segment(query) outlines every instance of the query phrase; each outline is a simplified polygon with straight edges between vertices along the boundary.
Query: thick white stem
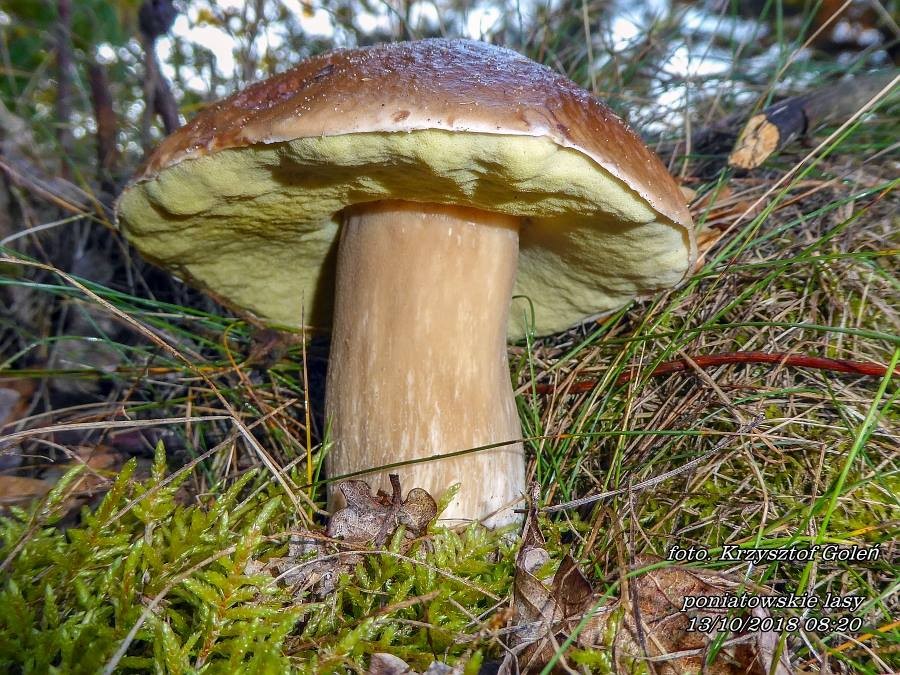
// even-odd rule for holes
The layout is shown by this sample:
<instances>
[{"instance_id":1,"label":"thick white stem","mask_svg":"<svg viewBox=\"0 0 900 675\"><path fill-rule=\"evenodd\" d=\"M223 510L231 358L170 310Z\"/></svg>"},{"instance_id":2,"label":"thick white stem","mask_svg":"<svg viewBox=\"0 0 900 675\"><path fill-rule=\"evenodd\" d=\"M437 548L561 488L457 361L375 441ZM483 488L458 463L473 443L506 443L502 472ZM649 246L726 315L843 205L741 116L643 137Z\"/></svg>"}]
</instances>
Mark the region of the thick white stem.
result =
<instances>
[{"instance_id":1,"label":"thick white stem","mask_svg":"<svg viewBox=\"0 0 900 675\"><path fill-rule=\"evenodd\" d=\"M472 209L391 201L358 207L345 214L338 253L335 310L327 383L326 412L331 425L333 443L326 466L330 476L522 438L511 386L506 347L507 322L518 253L518 219ZM404 491L421 486L437 499L454 483L461 483L461 492L441 517L456 522L493 516L487 524L497 526L517 519L510 507L523 494L525 466L521 441L497 448L397 468ZM374 472L361 477L376 491L379 487L390 493L387 472ZM329 491L329 508L342 506L339 492Z\"/></svg>"}]
</instances>

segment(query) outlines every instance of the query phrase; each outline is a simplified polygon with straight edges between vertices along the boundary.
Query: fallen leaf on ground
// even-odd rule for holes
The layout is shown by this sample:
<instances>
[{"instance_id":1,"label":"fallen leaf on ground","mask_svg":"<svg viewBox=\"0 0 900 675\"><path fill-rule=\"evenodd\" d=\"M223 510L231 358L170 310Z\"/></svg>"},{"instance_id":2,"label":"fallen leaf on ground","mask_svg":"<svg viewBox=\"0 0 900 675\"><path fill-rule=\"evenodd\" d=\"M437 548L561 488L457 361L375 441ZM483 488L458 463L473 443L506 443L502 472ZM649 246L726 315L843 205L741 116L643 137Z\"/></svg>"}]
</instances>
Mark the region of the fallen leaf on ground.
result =
<instances>
[{"instance_id":1,"label":"fallen leaf on ground","mask_svg":"<svg viewBox=\"0 0 900 675\"><path fill-rule=\"evenodd\" d=\"M539 671L550 661L562 643L580 622L594 603L593 589L570 554L564 557L549 585L539 578L540 571L550 560L545 540L538 527L536 506L539 496L537 485L532 485L530 505L523 528L522 545L517 555L513 588L513 623L517 630L511 634L509 642L510 650L500 668L500 673L509 673ZM595 614L580 633L579 642L594 643L596 634L604 632L610 609Z\"/></svg>"},{"instance_id":2,"label":"fallen leaf on ground","mask_svg":"<svg viewBox=\"0 0 900 675\"><path fill-rule=\"evenodd\" d=\"M371 658L367 675L420 675L416 672L407 663L398 657L385 653L374 653ZM433 661L421 675L459 675L463 672L461 668L455 668L443 663Z\"/></svg>"},{"instance_id":3,"label":"fallen leaf on ground","mask_svg":"<svg viewBox=\"0 0 900 675\"><path fill-rule=\"evenodd\" d=\"M82 466L86 467L66 488L65 498L56 505L59 514L69 514L78 510L99 493L104 492L111 483L116 471L124 462L120 454L103 445L92 447L82 447L69 450L69 462L54 464L43 470L40 478L13 476L0 476L0 504L15 504L24 507L26 502L43 497L56 486L59 480L75 467Z\"/></svg>"},{"instance_id":4,"label":"fallen leaf on ground","mask_svg":"<svg viewBox=\"0 0 900 675\"><path fill-rule=\"evenodd\" d=\"M53 486L52 482L33 478L13 476L0 476L0 505L6 505L15 504L20 505L24 502L43 496L48 493Z\"/></svg>"},{"instance_id":5,"label":"fallen leaf on ground","mask_svg":"<svg viewBox=\"0 0 900 675\"><path fill-rule=\"evenodd\" d=\"M701 671L709 675L789 675L792 671L786 653L782 655L776 667L772 668L779 636L776 632L741 633L729 635L712 664L703 668L711 644L719 634L688 630L691 616L720 618L728 616L728 610L681 611L684 597L717 596L740 592L745 586L738 580L680 567L670 567L650 570L631 580L634 603L623 603L623 620L615 640L617 663L638 662L647 657L652 658L658 675L676 675ZM749 611L751 615L762 619L770 615L765 609L757 608ZM656 561L648 558L637 561L640 566L646 566Z\"/></svg>"},{"instance_id":6,"label":"fallen leaf on ground","mask_svg":"<svg viewBox=\"0 0 900 675\"><path fill-rule=\"evenodd\" d=\"M319 540L316 535L310 533L293 535L289 542L287 556L272 558L264 562L252 560L247 563L245 570L247 574L270 573L281 585L291 588L295 597L310 593L319 598L324 598L334 592L340 573L348 573L363 560L362 555L349 551L334 553L329 551L325 542Z\"/></svg>"},{"instance_id":7,"label":"fallen leaf on ground","mask_svg":"<svg viewBox=\"0 0 900 675\"><path fill-rule=\"evenodd\" d=\"M531 502L523 529L522 545L517 556L513 593L513 632L509 640L509 651L500 668L500 675L541 671L561 650L561 646L578 630L572 642L574 647L604 652L614 673L627 673L646 670L647 661L652 661L655 675L677 675L702 672L709 675L789 675L792 666L783 653L773 669L779 637L775 632L746 633L728 636L711 664L704 666L708 652L717 634L688 630L691 616L725 617L728 610L681 611L686 596L714 596L740 592L743 587L740 581L684 568L672 567L649 570L629 580L627 597L601 605L602 597L595 592L570 554L563 558L549 584L539 579L540 572L551 560L537 522L538 490L532 488ZM557 670L572 670L563 652L556 661ZM658 561L642 557L637 568L648 566ZM751 614L760 618L768 616L766 610L754 609Z\"/></svg>"},{"instance_id":8,"label":"fallen leaf on ground","mask_svg":"<svg viewBox=\"0 0 900 675\"><path fill-rule=\"evenodd\" d=\"M0 437L13 431L11 425L21 419L27 414L35 388L34 381L25 379L6 379L0 381ZM7 444L0 441L0 470L16 468L22 464L21 447L17 444L11 443Z\"/></svg>"},{"instance_id":9,"label":"fallen leaf on ground","mask_svg":"<svg viewBox=\"0 0 900 675\"><path fill-rule=\"evenodd\" d=\"M347 506L333 514L328 525L327 533L330 537L361 544L371 543L378 547L382 546L401 524L405 527L407 537L414 538L424 533L437 514L437 505L429 493L422 488L412 488L403 501L399 477L395 474L390 474L393 495L388 496L381 492L372 497L370 486L365 481L351 480L342 482L339 487L345 498Z\"/></svg>"},{"instance_id":10,"label":"fallen leaf on ground","mask_svg":"<svg viewBox=\"0 0 900 675\"><path fill-rule=\"evenodd\" d=\"M115 472L123 465L125 460L122 454L106 445L84 446L73 448L68 462L61 464L54 464L43 473L43 478L54 483L72 468L80 464L84 464L88 470L83 472L74 489L77 494L77 498L91 497L107 487L115 477ZM71 508L81 507L83 500L76 504L72 503Z\"/></svg>"},{"instance_id":11,"label":"fallen leaf on ground","mask_svg":"<svg viewBox=\"0 0 900 675\"><path fill-rule=\"evenodd\" d=\"M345 481L339 485L348 505L332 515L327 528L327 536L333 539L341 538L354 546L371 544L382 546L401 525L408 540L424 533L437 514L436 503L427 491L414 487L403 501L398 475L390 475L393 493L390 497L380 492L374 497L365 481ZM352 550L338 550L333 542L323 541L320 534L301 533L291 537L286 556L270 559L265 562L251 560L246 567L247 574L269 573L276 577L278 582L294 589L294 595L311 593L320 598L330 595L335 589L340 574L350 572L363 561L362 553Z\"/></svg>"}]
</instances>

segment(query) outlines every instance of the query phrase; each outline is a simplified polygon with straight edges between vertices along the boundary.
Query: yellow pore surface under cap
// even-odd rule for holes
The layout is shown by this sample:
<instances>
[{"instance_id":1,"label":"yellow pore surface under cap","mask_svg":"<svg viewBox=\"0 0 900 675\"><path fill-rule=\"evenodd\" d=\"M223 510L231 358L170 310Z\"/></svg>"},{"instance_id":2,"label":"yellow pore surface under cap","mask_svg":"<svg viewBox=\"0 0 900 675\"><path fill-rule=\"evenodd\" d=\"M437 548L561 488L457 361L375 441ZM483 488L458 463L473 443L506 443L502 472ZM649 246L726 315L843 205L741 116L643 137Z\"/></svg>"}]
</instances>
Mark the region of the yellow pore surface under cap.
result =
<instances>
[{"instance_id":1,"label":"yellow pore surface under cap","mask_svg":"<svg viewBox=\"0 0 900 675\"><path fill-rule=\"evenodd\" d=\"M424 130L398 133L361 133L311 138L225 150L197 159L186 159L129 189L119 204L120 225L144 255L200 285L231 307L249 311L275 326L299 326L302 316L309 326L328 328L331 322L336 238L341 211L349 205L388 199L466 206L523 218L515 294L527 297L531 304L514 305L509 324L509 337L520 337L525 329L525 307L534 307L534 327L538 334L552 333L619 308L635 297L677 284L688 270L691 254L688 231L654 211L645 200L582 153L542 137Z\"/></svg>"}]
</instances>

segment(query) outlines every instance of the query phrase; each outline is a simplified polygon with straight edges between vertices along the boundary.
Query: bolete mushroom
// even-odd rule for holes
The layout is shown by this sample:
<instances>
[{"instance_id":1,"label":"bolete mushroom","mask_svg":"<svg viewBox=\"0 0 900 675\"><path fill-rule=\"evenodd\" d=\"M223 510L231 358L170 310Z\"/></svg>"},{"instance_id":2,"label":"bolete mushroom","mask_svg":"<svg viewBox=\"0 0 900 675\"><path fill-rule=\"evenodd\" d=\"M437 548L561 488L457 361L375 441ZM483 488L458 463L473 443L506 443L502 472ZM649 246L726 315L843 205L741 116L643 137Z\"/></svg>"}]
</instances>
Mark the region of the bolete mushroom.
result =
<instances>
[{"instance_id":1,"label":"bolete mushroom","mask_svg":"<svg viewBox=\"0 0 900 675\"><path fill-rule=\"evenodd\" d=\"M493 444L492 449L394 468L406 487L422 487L437 496L455 482L462 488L444 516L451 519L489 518L492 525L509 522L525 484L520 428L508 370L506 340L524 335L526 315L536 334L549 334L621 307L635 298L679 283L695 257L691 219L678 188L658 158L607 107L572 82L510 50L472 41L436 39L330 52L250 87L204 110L193 121L164 140L119 199L119 226L145 256L213 294L220 301L275 326L332 328L326 402L334 443L326 464L331 476ZM364 475L374 489L388 486L386 474ZM515 294L529 303L511 312L510 299ZM339 492L330 491L331 507L339 506Z\"/></svg>"}]
</instances>

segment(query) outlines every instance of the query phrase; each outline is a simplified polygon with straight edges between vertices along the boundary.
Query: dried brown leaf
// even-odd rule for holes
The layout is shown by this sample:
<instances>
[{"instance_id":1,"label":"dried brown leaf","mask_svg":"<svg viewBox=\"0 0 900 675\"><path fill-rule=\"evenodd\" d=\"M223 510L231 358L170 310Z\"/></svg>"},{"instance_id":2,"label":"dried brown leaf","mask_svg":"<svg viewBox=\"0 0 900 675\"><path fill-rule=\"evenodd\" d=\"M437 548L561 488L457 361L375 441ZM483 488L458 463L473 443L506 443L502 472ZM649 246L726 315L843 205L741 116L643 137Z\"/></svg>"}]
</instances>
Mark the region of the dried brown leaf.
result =
<instances>
[{"instance_id":1,"label":"dried brown leaf","mask_svg":"<svg viewBox=\"0 0 900 675\"><path fill-rule=\"evenodd\" d=\"M341 538L356 545L374 544L380 546L402 525L408 538L413 538L423 533L437 514L436 503L426 491L418 488L411 489L405 501L401 500L400 482L396 475L391 475L393 495L389 497L381 493L373 496L367 482L355 480L346 481L339 485L348 505L333 514L327 528L327 536L334 538ZM321 536L309 532L308 536L296 535L291 538L287 556L270 559L264 563L257 561L248 562L247 573L271 573L281 584L293 588L295 595L312 594L321 598L334 592L340 575L351 571L363 561L363 555L353 551L333 551L335 544L321 541Z\"/></svg>"},{"instance_id":2,"label":"dried brown leaf","mask_svg":"<svg viewBox=\"0 0 900 675\"><path fill-rule=\"evenodd\" d=\"M615 637L616 668L627 669L627 663L652 657L658 675L674 675L702 671L710 675L787 675L791 672L788 656L783 655L773 671L772 666L778 639L778 633L758 632L733 636L717 654L715 660L704 668L708 650L716 635L688 630L691 616L721 617L728 615L726 610L681 611L686 596L716 596L735 592L742 587L739 581L683 568L672 567L650 570L632 580L638 608L623 602L625 609L623 624ZM764 609L754 609L752 614L761 618L769 615Z\"/></svg>"},{"instance_id":3,"label":"dried brown leaf","mask_svg":"<svg viewBox=\"0 0 900 675\"><path fill-rule=\"evenodd\" d=\"M577 563L570 554L565 554L553 579L551 594L555 601L560 618L566 620L575 619L576 623L583 618L584 612L594 604L595 600L593 590L589 582L580 569Z\"/></svg>"},{"instance_id":4,"label":"dried brown leaf","mask_svg":"<svg viewBox=\"0 0 900 675\"><path fill-rule=\"evenodd\" d=\"M413 488L407 495L407 499L403 501L398 475L390 474L393 494L389 497L380 493L374 497L366 481L352 480L342 482L339 487L345 498L347 506L333 514L329 522L327 532L328 536L355 543L382 546L401 524L406 528L406 535L411 538L422 535L437 515L437 505L429 493L421 488Z\"/></svg>"},{"instance_id":5,"label":"dried brown leaf","mask_svg":"<svg viewBox=\"0 0 900 675\"><path fill-rule=\"evenodd\" d=\"M292 536L288 544L288 555L269 559L265 563L253 559L248 562L245 571L248 574L270 573L283 586L291 588L294 596L305 596L308 592L319 598L324 598L335 591L340 573L348 573L363 560L361 555L351 552L342 552L338 554L330 554L316 535L309 533L308 537L301 534Z\"/></svg>"},{"instance_id":6,"label":"dried brown leaf","mask_svg":"<svg viewBox=\"0 0 900 675\"><path fill-rule=\"evenodd\" d=\"M501 672L528 672L541 669L553 657L560 645L581 621L595 603L593 589L578 567L576 562L568 553L563 559L549 584L542 581L535 575L551 559L545 547L546 543L537 523L538 488L532 484L530 503L523 528L522 545L517 555L513 592L513 622L518 628L510 637L510 650L501 667ZM605 625L606 613L602 612L591 618L581 634L585 636L593 636L601 625Z\"/></svg>"},{"instance_id":7,"label":"dried brown leaf","mask_svg":"<svg viewBox=\"0 0 900 675\"><path fill-rule=\"evenodd\" d=\"M742 588L739 581L680 568L651 569L631 580L629 598L597 608L599 598L571 555L565 555L549 585L540 580L536 574L550 559L537 523L537 495L534 490L523 530L523 543L517 556L513 595L513 623L516 628L509 640L510 650L500 669L501 673L536 672L544 668L560 650L560 646L578 629L574 644L581 649L596 649L612 653L614 672L625 673L645 669L644 664L651 660L656 675L676 675L701 672L711 675L787 675L791 672L789 660L783 654L773 669L779 638L777 633L753 633L729 637L710 665L704 665L715 635L687 629L693 612L682 611L684 597L723 595ZM699 615L720 617L726 614L703 610ZM766 610L754 609L752 614L764 619ZM639 564L646 566L656 561L644 558ZM556 663L564 671L564 654Z\"/></svg>"},{"instance_id":8,"label":"dried brown leaf","mask_svg":"<svg viewBox=\"0 0 900 675\"><path fill-rule=\"evenodd\" d=\"M419 675L407 663L398 657L385 653L377 653L372 655L368 672L368 675ZM459 675L463 672L461 667L454 667L435 661L433 661L422 675Z\"/></svg>"},{"instance_id":9,"label":"dried brown leaf","mask_svg":"<svg viewBox=\"0 0 900 675\"><path fill-rule=\"evenodd\" d=\"M43 496L48 493L53 486L51 482L33 478L13 476L0 476L0 505L13 504L19 504Z\"/></svg>"}]
</instances>

